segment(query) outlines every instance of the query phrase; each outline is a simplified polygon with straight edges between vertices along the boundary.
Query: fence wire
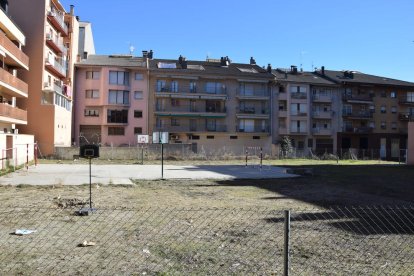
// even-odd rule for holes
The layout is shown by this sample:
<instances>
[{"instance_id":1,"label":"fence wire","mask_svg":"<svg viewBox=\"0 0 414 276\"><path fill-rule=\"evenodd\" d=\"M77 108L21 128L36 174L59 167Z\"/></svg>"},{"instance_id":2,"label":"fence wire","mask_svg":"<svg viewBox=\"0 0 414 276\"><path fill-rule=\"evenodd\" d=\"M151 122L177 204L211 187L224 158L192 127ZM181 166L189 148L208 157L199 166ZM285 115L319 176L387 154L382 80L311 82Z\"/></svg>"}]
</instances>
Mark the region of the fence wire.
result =
<instances>
[{"instance_id":1,"label":"fence wire","mask_svg":"<svg viewBox=\"0 0 414 276\"><path fill-rule=\"evenodd\" d=\"M185 275L283 275L284 226L286 222L282 211L253 207L243 209L181 208L161 208L129 209L123 208L99 209L90 216L77 216L74 208L57 208L51 209L2 207L0 211L0 275ZM320 210L291 211L290 230L290 275L414 275L414 207L340 207ZM18 236L17 230L35 230Z\"/></svg>"}]
</instances>

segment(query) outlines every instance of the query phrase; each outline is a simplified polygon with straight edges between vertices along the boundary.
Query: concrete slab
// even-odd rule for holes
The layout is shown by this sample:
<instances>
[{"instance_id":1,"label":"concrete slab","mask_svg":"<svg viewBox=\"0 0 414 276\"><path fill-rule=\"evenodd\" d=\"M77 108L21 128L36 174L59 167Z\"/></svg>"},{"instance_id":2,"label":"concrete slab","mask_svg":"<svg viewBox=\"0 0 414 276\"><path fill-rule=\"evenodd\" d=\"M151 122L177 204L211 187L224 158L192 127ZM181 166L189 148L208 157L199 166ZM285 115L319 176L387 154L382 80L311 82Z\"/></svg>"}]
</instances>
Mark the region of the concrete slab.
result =
<instances>
[{"instance_id":1,"label":"concrete slab","mask_svg":"<svg viewBox=\"0 0 414 276\"><path fill-rule=\"evenodd\" d=\"M216 179L220 180L233 179L251 179L284 178L295 177L298 175L287 174L285 168L269 166L264 166L261 170L257 167L237 165L216 165L184 166L164 165L164 179ZM41 164L36 167L34 166L30 167L28 171L24 169L8 175L0 177L0 185L17 185L21 184L32 185L76 185L89 184L89 165L85 164ZM161 165L92 165L92 183L105 184L120 184L133 185L132 179L154 180L161 179Z\"/></svg>"}]
</instances>

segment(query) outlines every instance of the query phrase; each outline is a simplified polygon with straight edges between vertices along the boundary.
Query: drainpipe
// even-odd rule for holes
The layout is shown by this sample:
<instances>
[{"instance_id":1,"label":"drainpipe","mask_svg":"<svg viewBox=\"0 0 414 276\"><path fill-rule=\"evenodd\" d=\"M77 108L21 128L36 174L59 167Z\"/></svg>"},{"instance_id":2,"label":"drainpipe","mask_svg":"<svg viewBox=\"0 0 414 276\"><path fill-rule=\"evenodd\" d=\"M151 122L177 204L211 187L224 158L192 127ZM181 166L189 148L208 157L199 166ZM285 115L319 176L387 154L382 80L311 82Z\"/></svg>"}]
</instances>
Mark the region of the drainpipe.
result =
<instances>
[{"instance_id":1,"label":"drainpipe","mask_svg":"<svg viewBox=\"0 0 414 276\"><path fill-rule=\"evenodd\" d=\"M150 90L150 76L149 59L150 58L146 57L147 81L147 98L146 102L147 112L147 134L150 135L149 130L150 132L150 116L149 112Z\"/></svg>"}]
</instances>

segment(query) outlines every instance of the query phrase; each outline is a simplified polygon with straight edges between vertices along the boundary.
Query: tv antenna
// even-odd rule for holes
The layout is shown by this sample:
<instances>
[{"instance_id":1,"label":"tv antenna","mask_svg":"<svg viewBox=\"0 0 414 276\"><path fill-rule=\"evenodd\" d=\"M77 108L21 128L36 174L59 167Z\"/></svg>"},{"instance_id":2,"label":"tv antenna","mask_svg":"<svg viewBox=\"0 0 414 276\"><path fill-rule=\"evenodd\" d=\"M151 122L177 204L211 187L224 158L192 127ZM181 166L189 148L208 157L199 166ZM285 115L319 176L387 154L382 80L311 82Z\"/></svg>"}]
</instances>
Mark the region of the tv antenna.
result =
<instances>
[{"instance_id":1,"label":"tv antenna","mask_svg":"<svg viewBox=\"0 0 414 276\"><path fill-rule=\"evenodd\" d=\"M133 55L133 53L135 49L135 47L130 43L129 49L130 55Z\"/></svg>"}]
</instances>

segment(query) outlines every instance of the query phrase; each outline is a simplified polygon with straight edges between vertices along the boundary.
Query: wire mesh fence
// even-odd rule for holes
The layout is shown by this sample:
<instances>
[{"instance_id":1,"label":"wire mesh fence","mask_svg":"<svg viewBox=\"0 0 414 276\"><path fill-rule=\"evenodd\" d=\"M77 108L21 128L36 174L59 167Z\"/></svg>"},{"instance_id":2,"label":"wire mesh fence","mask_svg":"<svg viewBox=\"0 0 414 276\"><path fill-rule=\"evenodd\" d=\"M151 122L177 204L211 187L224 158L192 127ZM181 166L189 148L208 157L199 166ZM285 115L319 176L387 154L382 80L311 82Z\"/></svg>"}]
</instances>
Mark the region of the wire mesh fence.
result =
<instances>
[{"instance_id":1,"label":"wire mesh fence","mask_svg":"<svg viewBox=\"0 0 414 276\"><path fill-rule=\"evenodd\" d=\"M78 216L73 208L40 209L36 208L0 208L0 274L34 275L39 274L56 275L91 274L114 275L283 275L284 268L285 226L289 221L284 218L284 211L253 207L242 209L203 208L199 209L183 208L99 209L90 216ZM288 271L290 275L414 275L414 207L342 207L316 210L292 211L290 216L289 263Z\"/></svg>"}]
</instances>

